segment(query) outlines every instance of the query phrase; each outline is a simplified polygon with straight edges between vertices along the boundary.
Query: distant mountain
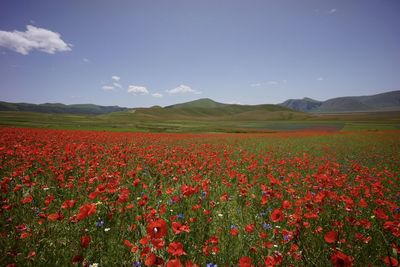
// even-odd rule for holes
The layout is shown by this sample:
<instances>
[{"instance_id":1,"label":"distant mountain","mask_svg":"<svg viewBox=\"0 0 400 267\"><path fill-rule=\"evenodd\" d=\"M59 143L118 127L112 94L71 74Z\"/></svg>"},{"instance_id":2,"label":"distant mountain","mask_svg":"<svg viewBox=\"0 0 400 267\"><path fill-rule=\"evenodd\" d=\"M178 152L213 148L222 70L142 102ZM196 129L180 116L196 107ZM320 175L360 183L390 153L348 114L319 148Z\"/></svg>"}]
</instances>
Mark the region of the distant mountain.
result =
<instances>
[{"instance_id":1,"label":"distant mountain","mask_svg":"<svg viewBox=\"0 0 400 267\"><path fill-rule=\"evenodd\" d=\"M271 104L255 105L249 105L227 104L217 102L207 98L205 98L192 101L173 105L162 108L158 107L146 108L138 108L128 111L138 119L147 120L219 120L226 120L230 121L234 120L251 121L288 119L303 118L308 116L308 115L294 111L286 107ZM118 115L123 116L123 112Z\"/></svg>"},{"instance_id":2,"label":"distant mountain","mask_svg":"<svg viewBox=\"0 0 400 267\"><path fill-rule=\"evenodd\" d=\"M298 111L306 112L323 113L352 112L368 112L391 111L396 111L400 110L400 91L393 91L389 92L367 96L354 96L333 98L325 101L317 101L309 98L297 99L290 99L279 105Z\"/></svg>"},{"instance_id":3,"label":"distant mountain","mask_svg":"<svg viewBox=\"0 0 400 267\"><path fill-rule=\"evenodd\" d=\"M307 112L311 110L315 109L321 106L322 102L309 98L305 98L301 99L291 99L287 100L281 104L280 105L287 107L294 110L303 112Z\"/></svg>"},{"instance_id":4,"label":"distant mountain","mask_svg":"<svg viewBox=\"0 0 400 267\"><path fill-rule=\"evenodd\" d=\"M116 106L102 106L91 104L79 104L67 105L59 103L32 104L28 103L12 103L0 101L0 111L19 111L32 112L49 113L72 114L88 114L97 115L104 114L112 112L121 111L127 110L127 108Z\"/></svg>"},{"instance_id":5,"label":"distant mountain","mask_svg":"<svg viewBox=\"0 0 400 267\"><path fill-rule=\"evenodd\" d=\"M106 115L109 113L120 113L115 116L125 116L124 114L134 115L134 117L139 119L184 120L190 119L199 120L262 120L297 119L306 118L310 116L301 112L312 113L335 113L358 112L395 111L400 111L400 91L393 91L385 93L368 96L356 96L335 98L324 101L318 101L310 98L296 99L290 99L279 105L266 104L258 105L248 105L228 104L220 103L208 98L204 98L188 102L176 104L164 107L156 106L149 108L139 108L129 109L124 107L114 106L102 106L91 104L82 104L68 105L57 103L34 104L24 103L16 103L0 102L0 111L18 111L47 113L70 114Z\"/></svg>"}]
</instances>

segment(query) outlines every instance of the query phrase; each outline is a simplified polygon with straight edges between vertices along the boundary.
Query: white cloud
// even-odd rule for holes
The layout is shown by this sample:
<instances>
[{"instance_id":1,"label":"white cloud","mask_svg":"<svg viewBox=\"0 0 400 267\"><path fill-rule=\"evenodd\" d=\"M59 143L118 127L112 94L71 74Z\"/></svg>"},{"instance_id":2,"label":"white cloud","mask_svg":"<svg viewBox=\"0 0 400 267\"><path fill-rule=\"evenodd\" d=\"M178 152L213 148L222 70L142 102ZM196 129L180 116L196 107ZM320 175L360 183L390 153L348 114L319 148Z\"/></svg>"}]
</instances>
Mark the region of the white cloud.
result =
<instances>
[{"instance_id":1,"label":"white cloud","mask_svg":"<svg viewBox=\"0 0 400 267\"><path fill-rule=\"evenodd\" d=\"M90 61L90 60L86 58L81 59L84 61L82 62L89 63Z\"/></svg>"},{"instance_id":2,"label":"white cloud","mask_svg":"<svg viewBox=\"0 0 400 267\"><path fill-rule=\"evenodd\" d=\"M131 93L135 95L139 94L140 95L144 95L149 94L149 91L146 89L147 88L143 86L129 85L127 92L130 93Z\"/></svg>"},{"instance_id":3,"label":"white cloud","mask_svg":"<svg viewBox=\"0 0 400 267\"><path fill-rule=\"evenodd\" d=\"M258 87L262 86L269 85L275 86L279 84L279 82L278 81L270 80L272 81L262 82L250 84L251 87ZM287 82L286 80L282 80L282 83L286 83Z\"/></svg>"},{"instance_id":4,"label":"white cloud","mask_svg":"<svg viewBox=\"0 0 400 267\"><path fill-rule=\"evenodd\" d=\"M71 45L64 42L61 38L60 34L43 28L39 28L31 25L27 25L27 29L25 32L17 31L16 30L12 32L6 31L0 31L0 45L9 49L17 52L21 54L26 55L32 50L37 50L51 54L53 54L56 52L67 51L71 51Z\"/></svg>"},{"instance_id":5,"label":"white cloud","mask_svg":"<svg viewBox=\"0 0 400 267\"><path fill-rule=\"evenodd\" d=\"M249 85L252 87L260 87L261 85L261 83L254 83Z\"/></svg>"},{"instance_id":6,"label":"white cloud","mask_svg":"<svg viewBox=\"0 0 400 267\"><path fill-rule=\"evenodd\" d=\"M111 77L112 79L113 80L117 82L120 80L120 77L115 75Z\"/></svg>"},{"instance_id":7,"label":"white cloud","mask_svg":"<svg viewBox=\"0 0 400 267\"><path fill-rule=\"evenodd\" d=\"M315 80L319 81L323 81L324 80L323 77L319 77Z\"/></svg>"},{"instance_id":8,"label":"white cloud","mask_svg":"<svg viewBox=\"0 0 400 267\"><path fill-rule=\"evenodd\" d=\"M107 85L105 85L101 88L105 91L114 91L115 89L115 87Z\"/></svg>"},{"instance_id":9,"label":"white cloud","mask_svg":"<svg viewBox=\"0 0 400 267\"><path fill-rule=\"evenodd\" d=\"M122 88L122 85L121 84L117 82L113 82L113 86L118 88Z\"/></svg>"},{"instance_id":10,"label":"white cloud","mask_svg":"<svg viewBox=\"0 0 400 267\"><path fill-rule=\"evenodd\" d=\"M335 8L330 10L329 9L328 14L332 14L336 12L337 12L337 8L336 10Z\"/></svg>"},{"instance_id":11,"label":"white cloud","mask_svg":"<svg viewBox=\"0 0 400 267\"><path fill-rule=\"evenodd\" d=\"M160 93L152 93L154 94L151 94L153 97L160 98L164 96Z\"/></svg>"},{"instance_id":12,"label":"white cloud","mask_svg":"<svg viewBox=\"0 0 400 267\"><path fill-rule=\"evenodd\" d=\"M201 92L193 89L189 86L185 85L179 85L178 87L168 90L165 91L169 93L169 94L173 94L188 93L201 94Z\"/></svg>"},{"instance_id":13,"label":"white cloud","mask_svg":"<svg viewBox=\"0 0 400 267\"><path fill-rule=\"evenodd\" d=\"M110 91L114 91L119 90L116 88L118 88L122 89L122 85L118 82L120 79L120 77L115 75L111 77L112 81L112 85L105 85L103 86L103 90Z\"/></svg>"}]
</instances>

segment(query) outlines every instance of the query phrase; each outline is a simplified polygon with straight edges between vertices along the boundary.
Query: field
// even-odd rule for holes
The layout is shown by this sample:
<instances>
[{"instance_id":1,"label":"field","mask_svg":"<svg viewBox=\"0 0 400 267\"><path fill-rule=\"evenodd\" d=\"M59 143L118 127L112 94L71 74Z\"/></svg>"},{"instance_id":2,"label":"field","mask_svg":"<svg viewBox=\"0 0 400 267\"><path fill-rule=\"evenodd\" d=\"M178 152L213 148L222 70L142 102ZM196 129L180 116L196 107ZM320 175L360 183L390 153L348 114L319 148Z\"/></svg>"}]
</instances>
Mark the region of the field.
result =
<instances>
[{"instance_id":1,"label":"field","mask_svg":"<svg viewBox=\"0 0 400 267\"><path fill-rule=\"evenodd\" d=\"M244 134L215 133L201 134L146 133L18 128L0 128L0 232L0 266L210 266L398 266L400 251L400 130L328 132L319 130Z\"/></svg>"},{"instance_id":2,"label":"field","mask_svg":"<svg viewBox=\"0 0 400 267\"><path fill-rule=\"evenodd\" d=\"M0 111L0 126L26 127L35 128L64 129L99 130L115 131L185 133L192 132L223 132L234 133L312 130L341 131L368 130L391 130L400 129L400 112L351 113L331 114L308 114L296 112L276 111L266 111L242 112L236 115L226 114L220 111L213 113L206 109L183 109L160 110L155 107L134 112L116 112L100 115L64 114L4 111Z\"/></svg>"}]
</instances>

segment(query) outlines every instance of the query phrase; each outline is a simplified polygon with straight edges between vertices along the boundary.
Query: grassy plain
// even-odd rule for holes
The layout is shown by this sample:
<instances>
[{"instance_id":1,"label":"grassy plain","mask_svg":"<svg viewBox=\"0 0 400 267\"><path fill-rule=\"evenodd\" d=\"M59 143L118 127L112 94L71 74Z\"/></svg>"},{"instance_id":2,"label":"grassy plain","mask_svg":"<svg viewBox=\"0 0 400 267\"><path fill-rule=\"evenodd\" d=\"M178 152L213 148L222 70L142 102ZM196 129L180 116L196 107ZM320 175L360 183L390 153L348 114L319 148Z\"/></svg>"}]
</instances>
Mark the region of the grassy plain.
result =
<instances>
[{"instance_id":1,"label":"grassy plain","mask_svg":"<svg viewBox=\"0 0 400 267\"><path fill-rule=\"evenodd\" d=\"M143 112L138 111L116 112L103 115L82 115L56 114L6 111L0 112L0 125L4 126L27 127L57 129L69 129L123 131L158 132L260 132L304 130L325 130L329 131L352 130L391 130L400 128L400 112L361 113L343 114L327 114L323 115L281 111L259 111L248 114L243 113L239 116L207 114L184 114L180 111L167 113L163 110L154 110Z\"/></svg>"}]
</instances>

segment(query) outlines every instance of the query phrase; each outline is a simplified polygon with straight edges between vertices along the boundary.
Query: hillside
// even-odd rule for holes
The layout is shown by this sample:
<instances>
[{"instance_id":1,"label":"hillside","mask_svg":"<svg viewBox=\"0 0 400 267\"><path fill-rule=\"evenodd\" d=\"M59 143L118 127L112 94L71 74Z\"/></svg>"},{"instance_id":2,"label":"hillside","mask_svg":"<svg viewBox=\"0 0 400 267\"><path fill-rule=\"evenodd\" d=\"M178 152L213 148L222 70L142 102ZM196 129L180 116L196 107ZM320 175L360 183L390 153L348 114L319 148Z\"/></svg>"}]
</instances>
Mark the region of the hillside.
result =
<instances>
[{"instance_id":1,"label":"hillside","mask_svg":"<svg viewBox=\"0 0 400 267\"><path fill-rule=\"evenodd\" d=\"M212 99L207 98L203 98L201 99L200 99L188 102L166 106L165 108L169 109L172 108L215 108L220 107L227 106L227 104L225 104L213 101Z\"/></svg>"},{"instance_id":2,"label":"hillside","mask_svg":"<svg viewBox=\"0 0 400 267\"><path fill-rule=\"evenodd\" d=\"M365 112L400 111L400 91L392 91L390 92L367 96L354 96L333 98L321 102L307 98L299 99L291 99L284 102L280 105L299 111L308 112L320 113Z\"/></svg>"},{"instance_id":3,"label":"hillside","mask_svg":"<svg viewBox=\"0 0 400 267\"><path fill-rule=\"evenodd\" d=\"M127 108L123 108L118 106L103 106L91 104L79 104L67 105L59 103L32 104L28 103L12 103L0 101L0 111L17 111L32 112L47 113L70 114L87 114L96 115L103 114L120 111L127 110Z\"/></svg>"},{"instance_id":4,"label":"hillside","mask_svg":"<svg viewBox=\"0 0 400 267\"><path fill-rule=\"evenodd\" d=\"M251 121L264 120L284 120L294 118L304 118L308 115L297 112L285 107L270 104L258 105L248 105L226 104L216 102L210 99L200 99L194 101L173 105L162 108L158 107L146 108L139 108L125 112L119 113L129 113L138 119L149 120L213 120L231 120Z\"/></svg>"}]
</instances>

